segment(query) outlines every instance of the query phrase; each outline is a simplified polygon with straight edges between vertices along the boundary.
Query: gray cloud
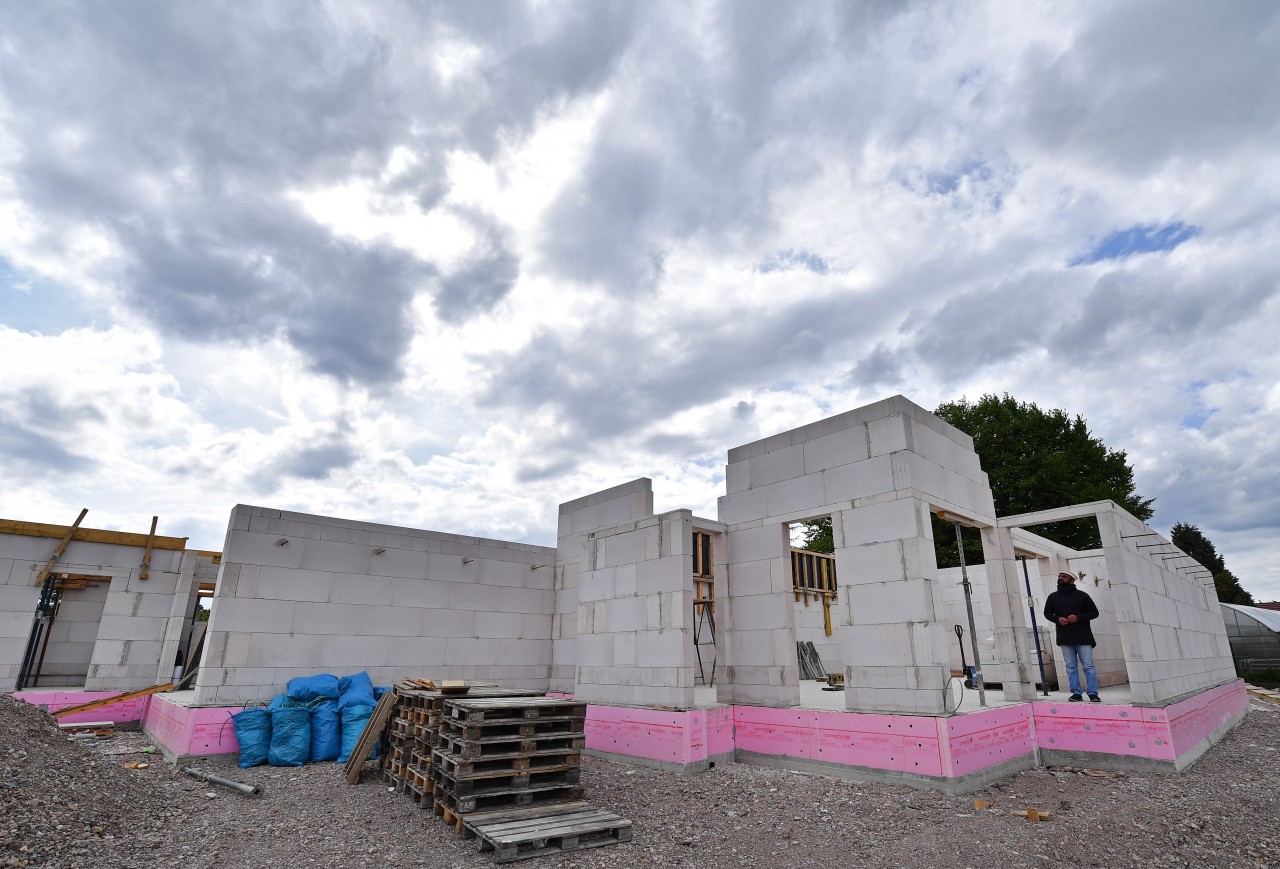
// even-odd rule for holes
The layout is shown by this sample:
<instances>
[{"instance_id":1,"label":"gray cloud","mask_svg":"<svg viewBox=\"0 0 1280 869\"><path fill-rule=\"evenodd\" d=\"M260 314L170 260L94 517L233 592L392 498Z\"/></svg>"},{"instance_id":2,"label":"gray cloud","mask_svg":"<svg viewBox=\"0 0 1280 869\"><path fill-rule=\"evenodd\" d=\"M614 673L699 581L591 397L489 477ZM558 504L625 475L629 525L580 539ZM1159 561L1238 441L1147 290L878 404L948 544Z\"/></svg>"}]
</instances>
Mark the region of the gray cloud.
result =
<instances>
[{"instance_id":1,"label":"gray cloud","mask_svg":"<svg viewBox=\"0 0 1280 869\"><path fill-rule=\"evenodd\" d=\"M512 242L507 231L485 216L472 214L468 218L481 232L481 240L465 265L441 278L439 291L434 298L437 316L446 323L458 323L477 312L489 310L506 296L514 287L520 272L519 258L511 251Z\"/></svg>"},{"instance_id":2,"label":"gray cloud","mask_svg":"<svg viewBox=\"0 0 1280 869\"><path fill-rule=\"evenodd\" d=\"M1280 48L1280 7L1263 0L1233 4L1230 11L1193 1L1172 3L1147 1L1110 5L1078 32L1068 50L1054 55L1032 50L1024 57L1025 89L1011 96L1027 132L1040 148L1104 163L1124 171L1143 171L1173 158L1195 162L1211 154L1216 158L1280 134L1280 91L1274 59Z\"/></svg>"},{"instance_id":3,"label":"gray cloud","mask_svg":"<svg viewBox=\"0 0 1280 869\"><path fill-rule=\"evenodd\" d=\"M91 472L99 463L93 459L72 452L57 441L51 432L9 422L0 422L0 461L12 482L30 482L60 478L64 474Z\"/></svg>"}]
</instances>

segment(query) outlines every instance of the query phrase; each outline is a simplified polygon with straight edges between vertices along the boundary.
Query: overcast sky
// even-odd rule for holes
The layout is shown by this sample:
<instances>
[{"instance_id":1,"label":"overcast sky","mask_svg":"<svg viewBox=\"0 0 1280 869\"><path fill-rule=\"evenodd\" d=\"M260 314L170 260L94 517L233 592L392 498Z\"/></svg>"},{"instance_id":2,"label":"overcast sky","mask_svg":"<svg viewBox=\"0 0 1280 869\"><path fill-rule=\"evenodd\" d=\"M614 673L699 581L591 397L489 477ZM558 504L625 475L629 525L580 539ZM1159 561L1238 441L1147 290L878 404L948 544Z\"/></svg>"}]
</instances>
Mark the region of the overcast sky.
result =
<instances>
[{"instance_id":1,"label":"overcast sky","mask_svg":"<svg viewBox=\"0 0 1280 869\"><path fill-rule=\"evenodd\" d=\"M67 524L86 506L89 526L144 531L157 513L161 532L218 550L232 505L244 503L553 545L557 503L645 474L654 478L658 510L686 507L714 518L727 448L901 392L921 406L994 392L1081 414L1110 447L1127 451L1160 531L1181 520L1200 526L1256 597L1280 599L1280 6L1273 1L1207 3L688 3L65 3L0 0L0 517Z\"/></svg>"}]
</instances>

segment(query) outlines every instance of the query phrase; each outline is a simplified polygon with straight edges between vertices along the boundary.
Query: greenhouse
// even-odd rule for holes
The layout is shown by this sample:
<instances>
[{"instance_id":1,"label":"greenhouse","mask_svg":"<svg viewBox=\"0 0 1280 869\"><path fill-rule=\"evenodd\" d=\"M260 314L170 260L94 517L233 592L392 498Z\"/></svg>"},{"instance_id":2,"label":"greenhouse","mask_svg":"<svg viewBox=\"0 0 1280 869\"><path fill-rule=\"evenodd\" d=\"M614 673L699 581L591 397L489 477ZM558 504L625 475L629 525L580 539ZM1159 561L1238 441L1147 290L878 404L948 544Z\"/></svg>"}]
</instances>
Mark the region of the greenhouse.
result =
<instances>
[{"instance_id":1,"label":"greenhouse","mask_svg":"<svg viewBox=\"0 0 1280 869\"><path fill-rule=\"evenodd\" d=\"M1251 606L1221 603L1222 613L1233 657L1240 672L1263 669L1280 668L1280 612Z\"/></svg>"}]
</instances>

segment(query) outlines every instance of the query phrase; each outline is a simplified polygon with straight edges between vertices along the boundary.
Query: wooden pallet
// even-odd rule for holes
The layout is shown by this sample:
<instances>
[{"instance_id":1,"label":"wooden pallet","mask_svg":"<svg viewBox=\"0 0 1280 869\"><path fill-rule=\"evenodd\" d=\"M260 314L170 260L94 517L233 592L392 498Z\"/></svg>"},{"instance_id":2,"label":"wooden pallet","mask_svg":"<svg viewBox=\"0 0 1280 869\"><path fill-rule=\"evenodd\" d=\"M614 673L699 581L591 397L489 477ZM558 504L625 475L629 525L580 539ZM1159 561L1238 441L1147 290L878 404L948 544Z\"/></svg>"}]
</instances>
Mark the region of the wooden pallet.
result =
<instances>
[{"instance_id":1,"label":"wooden pallet","mask_svg":"<svg viewBox=\"0 0 1280 869\"><path fill-rule=\"evenodd\" d=\"M580 785L532 785L500 792L492 792L481 794L457 795L450 792L437 781L434 791L435 810L437 814L465 815L472 812L519 807L547 803L582 799L585 790Z\"/></svg>"},{"instance_id":2,"label":"wooden pallet","mask_svg":"<svg viewBox=\"0 0 1280 869\"><path fill-rule=\"evenodd\" d=\"M508 793L536 788L580 784L581 769L577 767L557 766L530 770L488 772L479 776L458 779L447 774L437 767L432 772L432 777L438 786L457 797Z\"/></svg>"},{"instance_id":3,"label":"wooden pallet","mask_svg":"<svg viewBox=\"0 0 1280 869\"><path fill-rule=\"evenodd\" d=\"M471 814L461 817L461 825L465 835L477 837L479 852L491 851L498 863L508 862L562 852L598 847L630 841L632 837L632 821L581 802L574 802L503 811Z\"/></svg>"},{"instance_id":4,"label":"wooden pallet","mask_svg":"<svg viewBox=\"0 0 1280 869\"><path fill-rule=\"evenodd\" d=\"M558 733L554 732L527 736L502 734L469 740L455 734L441 734L440 748L446 750L456 758L470 760L481 760L514 754L529 755L541 752L563 752L580 751L585 748L585 733Z\"/></svg>"},{"instance_id":5,"label":"wooden pallet","mask_svg":"<svg viewBox=\"0 0 1280 869\"><path fill-rule=\"evenodd\" d=\"M447 774L455 778L481 777L489 773L503 774L552 767L579 767L581 763L581 749L546 749L523 752L502 752L478 758L464 758L447 749L435 748L433 758L433 765L438 766Z\"/></svg>"},{"instance_id":6,"label":"wooden pallet","mask_svg":"<svg viewBox=\"0 0 1280 869\"><path fill-rule=\"evenodd\" d=\"M450 700L445 703L446 717L450 722L486 723L528 719L561 718L585 718L588 704L548 697L532 697L517 699L490 697L461 700Z\"/></svg>"}]
</instances>

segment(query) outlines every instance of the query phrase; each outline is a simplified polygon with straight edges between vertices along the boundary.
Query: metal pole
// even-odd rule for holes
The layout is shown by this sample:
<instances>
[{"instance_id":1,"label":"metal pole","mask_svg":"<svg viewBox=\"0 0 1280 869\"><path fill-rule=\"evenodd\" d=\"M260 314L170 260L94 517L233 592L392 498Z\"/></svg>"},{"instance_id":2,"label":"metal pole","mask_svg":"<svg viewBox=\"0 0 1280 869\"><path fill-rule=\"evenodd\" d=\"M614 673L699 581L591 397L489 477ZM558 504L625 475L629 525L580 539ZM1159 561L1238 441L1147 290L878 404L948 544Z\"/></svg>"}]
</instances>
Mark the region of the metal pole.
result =
<instances>
[{"instance_id":1,"label":"metal pole","mask_svg":"<svg viewBox=\"0 0 1280 869\"><path fill-rule=\"evenodd\" d=\"M247 795L258 796L262 794L262 788L257 785L251 785L224 778L193 767L184 767L182 771L196 778L236 790Z\"/></svg>"},{"instance_id":2,"label":"metal pole","mask_svg":"<svg viewBox=\"0 0 1280 869\"><path fill-rule=\"evenodd\" d=\"M1050 696L1047 687L1047 680L1039 634L1039 630L1034 605L1025 555L1019 558L1022 564L1027 594L1028 605L1040 674L1043 696Z\"/></svg>"},{"instance_id":3,"label":"metal pole","mask_svg":"<svg viewBox=\"0 0 1280 869\"><path fill-rule=\"evenodd\" d=\"M962 581L969 624L971 647L974 659L974 681L978 690L980 706L986 706L985 692L981 667L972 602L971 587L967 574L967 570L963 550L962 528L959 522L954 522L958 552L962 574Z\"/></svg>"}]
</instances>

